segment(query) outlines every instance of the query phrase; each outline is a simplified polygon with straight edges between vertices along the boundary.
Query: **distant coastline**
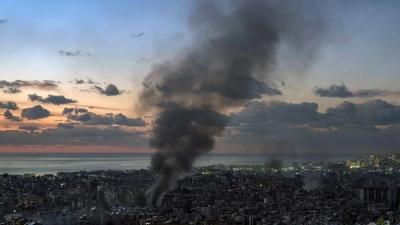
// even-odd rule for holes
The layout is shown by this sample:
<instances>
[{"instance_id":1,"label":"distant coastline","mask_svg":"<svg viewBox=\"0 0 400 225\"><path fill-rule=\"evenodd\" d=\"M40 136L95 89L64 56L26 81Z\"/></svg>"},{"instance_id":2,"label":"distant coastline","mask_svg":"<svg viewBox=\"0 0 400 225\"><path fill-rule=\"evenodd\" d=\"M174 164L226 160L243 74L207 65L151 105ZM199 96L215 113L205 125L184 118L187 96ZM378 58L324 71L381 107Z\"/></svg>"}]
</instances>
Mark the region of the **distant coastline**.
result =
<instances>
[{"instance_id":1,"label":"distant coastline","mask_svg":"<svg viewBox=\"0 0 400 225\"><path fill-rule=\"evenodd\" d=\"M152 153L39 153L0 153L0 174L4 173L15 174L35 173L42 174L55 174L59 172L90 171L97 170L119 170L148 169ZM289 165L294 162L342 161L351 159L353 160L360 156L359 154L322 154L314 153L304 154L282 153L210 153L199 158L194 166L204 166L221 164L226 165L242 165L263 164L267 159L276 158L282 161L284 165Z\"/></svg>"}]
</instances>

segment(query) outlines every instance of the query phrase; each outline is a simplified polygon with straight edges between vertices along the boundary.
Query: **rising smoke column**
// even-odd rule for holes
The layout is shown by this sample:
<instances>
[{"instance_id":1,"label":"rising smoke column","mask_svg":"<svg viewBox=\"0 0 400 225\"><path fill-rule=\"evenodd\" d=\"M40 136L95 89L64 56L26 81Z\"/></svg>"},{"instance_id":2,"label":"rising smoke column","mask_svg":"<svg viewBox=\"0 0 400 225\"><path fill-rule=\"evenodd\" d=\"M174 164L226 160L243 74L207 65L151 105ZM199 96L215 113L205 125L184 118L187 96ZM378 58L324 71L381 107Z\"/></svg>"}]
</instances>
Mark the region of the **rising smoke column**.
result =
<instances>
[{"instance_id":1,"label":"rising smoke column","mask_svg":"<svg viewBox=\"0 0 400 225\"><path fill-rule=\"evenodd\" d=\"M304 2L290 1L244 1L227 1L225 5L219 1L198 1L193 10L189 19L189 25L195 35L194 44L181 55L175 59L153 66L152 71L143 81L144 89L140 94L137 108L138 112L158 111L158 115L154 122L152 136L150 140L150 147L155 148L156 152L151 158L151 169L161 176L152 188L147 203L152 206L157 204L165 193L174 187L179 175L190 170L197 157L212 150L215 142L214 137L221 134L225 127L234 124L229 124L229 117L218 112L226 112L233 107L239 107L254 99L282 94L273 83L267 80L276 65L278 46L284 45L286 49L290 49L291 55L306 64L313 55L321 40L321 35L324 28L323 21L311 5Z\"/></svg>"}]
</instances>

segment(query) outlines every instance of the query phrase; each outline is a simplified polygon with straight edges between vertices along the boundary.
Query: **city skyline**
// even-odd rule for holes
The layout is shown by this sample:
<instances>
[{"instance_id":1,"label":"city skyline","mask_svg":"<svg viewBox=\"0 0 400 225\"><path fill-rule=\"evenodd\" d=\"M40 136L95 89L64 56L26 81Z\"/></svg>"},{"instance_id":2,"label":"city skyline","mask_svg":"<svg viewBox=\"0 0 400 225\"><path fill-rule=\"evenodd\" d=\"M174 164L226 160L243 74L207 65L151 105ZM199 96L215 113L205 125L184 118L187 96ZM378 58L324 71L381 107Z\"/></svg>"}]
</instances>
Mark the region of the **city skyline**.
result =
<instances>
[{"instance_id":1,"label":"city skyline","mask_svg":"<svg viewBox=\"0 0 400 225\"><path fill-rule=\"evenodd\" d=\"M151 89L162 93L170 88L157 81L151 86L145 79L166 62L178 62L206 36L214 35L209 30L193 26L193 12L198 7L195 1L172 1L167 4L161 1L103 2L88 1L63 3L43 0L41 4L24 1L12 2L4 1L0 10L0 115L0 152L154 152L147 145L157 115L172 102L165 100L147 110L137 106L148 100L139 98L145 89ZM400 4L395 1L359 1L351 2L339 1L328 3L313 3L311 8L318 21L311 20L305 27L316 26L302 38L313 37L312 42L297 41L298 31L292 27L283 33L282 40L278 41L268 72L268 76L252 74L265 85L261 95L216 111L227 117L228 122L223 133L217 133L215 152L326 152L393 153L398 151L400 128L400 91L398 87L400 66L396 61L400 56L400 29L396 29L400 21ZM202 86L205 93L211 93L209 101L225 96L216 90L219 86ZM221 3L223 9L229 11L233 6L227 2ZM300 4L302 10L307 3Z\"/></svg>"}]
</instances>

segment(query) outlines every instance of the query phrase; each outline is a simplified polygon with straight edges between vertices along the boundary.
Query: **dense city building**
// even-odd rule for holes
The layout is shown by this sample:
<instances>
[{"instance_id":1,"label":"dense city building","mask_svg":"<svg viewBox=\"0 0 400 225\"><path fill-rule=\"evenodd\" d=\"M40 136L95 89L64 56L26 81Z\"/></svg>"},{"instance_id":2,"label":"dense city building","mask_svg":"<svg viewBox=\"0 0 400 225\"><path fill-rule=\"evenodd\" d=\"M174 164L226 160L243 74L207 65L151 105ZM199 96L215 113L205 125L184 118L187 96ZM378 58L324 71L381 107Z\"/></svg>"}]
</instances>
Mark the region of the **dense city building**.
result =
<instances>
[{"instance_id":1,"label":"dense city building","mask_svg":"<svg viewBox=\"0 0 400 225\"><path fill-rule=\"evenodd\" d=\"M146 197L158 175L146 170L114 171L86 171L40 175L36 174L25 174L21 175L3 174L0 179L0 224L15 225L23 224L100 225L145 225L168 224L217 225L228 224L236 225L315 224L343 224L400 224L400 155L374 155L370 157L361 157L356 160L333 162L294 163L289 166L274 166L268 162L264 165L219 165L195 168L178 182L175 189L166 193L161 201L155 206L146 206Z\"/></svg>"}]
</instances>

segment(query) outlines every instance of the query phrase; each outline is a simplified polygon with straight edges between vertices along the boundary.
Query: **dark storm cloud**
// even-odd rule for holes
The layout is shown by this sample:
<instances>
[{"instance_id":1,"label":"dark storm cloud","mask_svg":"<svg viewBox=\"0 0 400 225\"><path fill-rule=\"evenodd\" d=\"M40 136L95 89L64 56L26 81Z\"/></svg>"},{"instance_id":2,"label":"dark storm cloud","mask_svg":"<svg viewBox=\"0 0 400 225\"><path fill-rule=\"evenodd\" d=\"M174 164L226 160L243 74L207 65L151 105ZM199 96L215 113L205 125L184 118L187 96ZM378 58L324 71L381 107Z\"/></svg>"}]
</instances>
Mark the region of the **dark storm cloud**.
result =
<instances>
[{"instance_id":1,"label":"dark storm cloud","mask_svg":"<svg viewBox=\"0 0 400 225\"><path fill-rule=\"evenodd\" d=\"M41 90L54 91L58 91L58 84L56 81L48 80L39 81L35 80L33 81L17 80L10 82L4 80L0 80L0 88L12 88L16 89L23 88L33 88Z\"/></svg>"},{"instance_id":2,"label":"dark storm cloud","mask_svg":"<svg viewBox=\"0 0 400 225\"><path fill-rule=\"evenodd\" d=\"M238 145L251 147L258 146L264 146L265 151L279 151L280 142L287 143L294 148L313 152L321 150L325 150L329 152L340 151L347 151L352 148L356 151L369 151L378 149L388 152L393 151L400 142L396 135L400 134L400 106L394 105L382 100L371 100L364 103L356 104L346 101L336 107L327 109L325 113L318 113L318 105L314 103L291 104L282 102L254 102L247 105L239 112L231 114L231 122L235 122L241 125L234 127L229 127L225 136L221 139L221 143L232 145ZM385 125L389 128L377 128L376 125Z\"/></svg>"},{"instance_id":3,"label":"dark storm cloud","mask_svg":"<svg viewBox=\"0 0 400 225\"><path fill-rule=\"evenodd\" d=\"M83 122L86 125L111 125L116 124L114 125L135 126L146 126L147 124L143 119L139 118L129 118L122 114L121 113L117 114L113 114L99 115L91 112L87 112L85 113L80 113L72 114L68 115L68 120L75 121Z\"/></svg>"},{"instance_id":4,"label":"dark storm cloud","mask_svg":"<svg viewBox=\"0 0 400 225\"><path fill-rule=\"evenodd\" d=\"M0 19L0 25L3 24L7 23L9 20L7 19Z\"/></svg>"},{"instance_id":5,"label":"dark storm cloud","mask_svg":"<svg viewBox=\"0 0 400 225\"><path fill-rule=\"evenodd\" d=\"M342 85L336 85L334 84L326 88L318 87L314 88L313 91L315 94L321 97L330 97L345 98L354 97L354 95L342 82Z\"/></svg>"},{"instance_id":6,"label":"dark storm cloud","mask_svg":"<svg viewBox=\"0 0 400 225\"><path fill-rule=\"evenodd\" d=\"M19 122L23 120L19 117L15 116L8 110L6 110L3 115L5 119L12 121Z\"/></svg>"},{"instance_id":7,"label":"dark storm cloud","mask_svg":"<svg viewBox=\"0 0 400 225\"><path fill-rule=\"evenodd\" d=\"M400 96L400 92L390 91L378 89L360 89L352 91L350 91L343 83L340 85L336 85L334 84L330 86L325 88L321 87L315 87L312 91L317 95L321 97L326 97L347 98L355 97L362 98L372 98L377 97L392 96L396 96L396 97Z\"/></svg>"},{"instance_id":8,"label":"dark storm cloud","mask_svg":"<svg viewBox=\"0 0 400 225\"><path fill-rule=\"evenodd\" d=\"M277 53L279 45L285 45L291 57L301 60L301 64L308 65L327 31L324 20L316 7L296 2L287 3L283 1L249 1L232 1L228 10L220 1L197 1L190 14L189 25L195 38L193 44L177 58L153 66L152 70L143 82L149 88L144 88L139 96L138 111L146 112L150 109L161 111L154 126L153 133L158 144L151 144L156 150L151 163L151 169L161 174L159 181L153 186L148 204L153 205L158 202L166 191L170 189L181 172L189 170L196 157L213 149L214 135L220 134L229 123L217 111L245 105L249 101L267 96L282 95L281 91L269 79L277 64ZM215 123L200 125L196 122L198 118L206 118L205 114L209 116L213 115L212 119ZM159 107L161 103L170 102L174 102L182 108ZM164 119L168 118L169 122Z\"/></svg>"},{"instance_id":9,"label":"dark storm cloud","mask_svg":"<svg viewBox=\"0 0 400 225\"><path fill-rule=\"evenodd\" d=\"M73 125L62 123L58 123L57 126L58 128L67 129L73 129L76 127Z\"/></svg>"},{"instance_id":10,"label":"dark storm cloud","mask_svg":"<svg viewBox=\"0 0 400 225\"><path fill-rule=\"evenodd\" d=\"M125 131L117 127L109 127L102 129L94 127L76 127L73 129L56 128L43 130L40 132L10 131L0 131L0 143L3 145L14 145L18 146L25 145L46 145L44 146L53 145L91 145L114 146L128 147L137 146L146 146L147 139L141 136L145 134L141 132L131 132Z\"/></svg>"},{"instance_id":11,"label":"dark storm cloud","mask_svg":"<svg viewBox=\"0 0 400 225\"><path fill-rule=\"evenodd\" d=\"M4 103L2 102L0 102L0 109L16 110L18 110L19 109L16 103L14 102L9 101Z\"/></svg>"},{"instance_id":12,"label":"dark storm cloud","mask_svg":"<svg viewBox=\"0 0 400 225\"><path fill-rule=\"evenodd\" d=\"M334 108L328 108L325 115L328 119L332 119L338 121L342 123L361 124L370 125L385 125L398 124L400 121L400 106L394 105L384 101L378 99L374 99L358 105L350 102L345 101L338 106Z\"/></svg>"},{"instance_id":13,"label":"dark storm cloud","mask_svg":"<svg viewBox=\"0 0 400 225\"><path fill-rule=\"evenodd\" d=\"M32 94L28 95L28 97L31 102L40 102L46 104L50 104L59 105L64 104L77 103L77 101L72 99L69 99L61 95L48 95L48 97L44 98L35 94Z\"/></svg>"},{"instance_id":14,"label":"dark storm cloud","mask_svg":"<svg viewBox=\"0 0 400 225\"><path fill-rule=\"evenodd\" d=\"M320 115L318 112L318 105L315 103L310 103L304 102L299 104L295 104L283 102L275 101L270 102L252 102L248 104L238 113L232 113L231 116L234 120L240 123L246 123L250 122L254 123L271 122L287 123L296 124L304 124L319 120Z\"/></svg>"},{"instance_id":15,"label":"dark storm cloud","mask_svg":"<svg viewBox=\"0 0 400 225\"><path fill-rule=\"evenodd\" d=\"M41 105L37 105L31 108L26 108L22 110L21 115L22 118L25 118L29 120L34 120L48 117L51 115L49 111L46 109L44 109Z\"/></svg>"},{"instance_id":16,"label":"dark storm cloud","mask_svg":"<svg viewBox=\"0 0 400 225\"><path fill-rule=\"evenodd\" d=\"M40 128L38 126L26 125L27 126L23 125L21 126L19 126L18 129L23 130L31 131L40 130Z\"/></svg>"},{"instance_id":17,"label":"dark storm cloud","mask_svg":"<svg viewBox=\"0 0 400 225\"><path fill-rule=\"evenodd\" d=\"M16 88L10 87L9 87L5 90L3 90L4 93L9 94L17 94L21 92L21 90Z\"/></svg>"},{"instance_id":18,"label":"dark storm cloud","mask_svg":"<svg viewBox=\"0 0 400 225\"><path fill-rule=\"evenodd\" d=\"M111 84L110 84L104 89L96 85L94 86L95 90L97 90L100 94L108 96L113 96L120 95L124 93L124 91L120 91L115 85Z\"/></svg>"}]
</instances>

